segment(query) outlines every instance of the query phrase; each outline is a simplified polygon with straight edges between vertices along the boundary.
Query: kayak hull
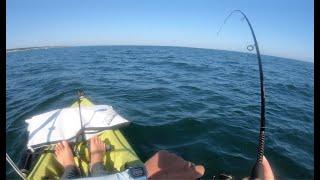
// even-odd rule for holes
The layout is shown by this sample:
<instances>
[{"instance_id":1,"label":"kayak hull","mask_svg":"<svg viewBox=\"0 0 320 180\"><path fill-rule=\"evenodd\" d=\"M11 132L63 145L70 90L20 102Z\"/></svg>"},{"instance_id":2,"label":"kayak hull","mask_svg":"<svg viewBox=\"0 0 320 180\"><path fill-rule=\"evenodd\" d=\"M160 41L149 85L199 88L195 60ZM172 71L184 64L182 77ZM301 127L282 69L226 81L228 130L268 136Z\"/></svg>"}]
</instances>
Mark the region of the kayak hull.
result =
<instances>
[{"instance_id":1,"label":"kayak hull","mask_svg":"<svg viewBox=\"0 0 320 180\"><path fill-rule=\"evenodd\" d=\"M105 143L111 147L110 151L106 152L103 161L103 163L108 173L112 173L124 171L127 167L143 166L143 162L139 158L130 145L119 129L114 130L106 130L100 133L99 133L98 137ZM60 179L63 173L63 168L57 161L54 154L54 145L50 145L38 158L35 164L32 168L31 172L28 174L27 179ZM90 167L90 159L87 141L82 141L75 145L79 153L79 158L75 156L74 158L76 164L79 168L83 176L88 176ZM81 106L92 106L94 105L88 98L83 98L81 101ZM76 102L70 107L78 107L78 102Z\"/></svg>"}]
</instances>

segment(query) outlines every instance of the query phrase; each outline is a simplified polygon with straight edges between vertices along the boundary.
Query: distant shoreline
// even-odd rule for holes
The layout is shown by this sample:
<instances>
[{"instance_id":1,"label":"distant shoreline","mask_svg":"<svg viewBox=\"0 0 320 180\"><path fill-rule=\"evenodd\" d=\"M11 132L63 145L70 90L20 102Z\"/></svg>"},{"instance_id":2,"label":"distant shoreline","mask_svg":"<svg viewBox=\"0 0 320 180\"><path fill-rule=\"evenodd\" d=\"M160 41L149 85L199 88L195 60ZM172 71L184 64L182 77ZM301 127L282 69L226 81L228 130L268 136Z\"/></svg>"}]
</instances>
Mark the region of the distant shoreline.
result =
<instances>
[{"instance_id":1,"label":"distant shoreline","mask_svg":"<svg viewBox=\"0 0 320 180\"><path fill-rule=\"evenodd\" d=\"M20 48L16 48L6 49L6 53L11 52L23 51L32 50L43 49L56 48L60 48L69 47L67 46L43 46L39 47L30 47Z\"/></svg>"}]
</instances>

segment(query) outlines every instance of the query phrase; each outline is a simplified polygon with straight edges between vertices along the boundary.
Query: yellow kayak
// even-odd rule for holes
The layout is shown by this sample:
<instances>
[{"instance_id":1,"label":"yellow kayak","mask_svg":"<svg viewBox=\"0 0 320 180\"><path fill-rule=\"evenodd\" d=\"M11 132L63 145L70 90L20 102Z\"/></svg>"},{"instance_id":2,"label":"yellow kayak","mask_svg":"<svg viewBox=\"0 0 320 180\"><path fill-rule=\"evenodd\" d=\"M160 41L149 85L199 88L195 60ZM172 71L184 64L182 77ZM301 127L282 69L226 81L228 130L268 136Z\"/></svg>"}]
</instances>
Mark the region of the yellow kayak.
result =
<instances>
[{"instance_id":1,"label":"yellow kayak","mask_svg":"<svg viewBox=\"0 0 320 180\"><path fill-rule=\"evenodd\" d=\"M130 167L139 166L143 166L143 162L139 158L125 138L119 129L114 130L107 130L103 131L98 135L102 141L103 141L112 148L111 150L106 152L104 158L104 164L107 172L114 173L123 171ZM63 168L56 159L53 151L54 145L51 145L36 159L35 164L31 167L31 171L27 175L27 179L37 180L38 179L60 179L63 172ZM75 156L75 163L79 168L83 176L88 176L89 174L90 163L88 146L87 145L87 141L83 141L75 145L79 153L79 158ZM88 98L83 98L81 101L81 106L92 106L94 105ZM70 107L78 107L78 102L76 102Z\"/></svg>"}]
</instances>

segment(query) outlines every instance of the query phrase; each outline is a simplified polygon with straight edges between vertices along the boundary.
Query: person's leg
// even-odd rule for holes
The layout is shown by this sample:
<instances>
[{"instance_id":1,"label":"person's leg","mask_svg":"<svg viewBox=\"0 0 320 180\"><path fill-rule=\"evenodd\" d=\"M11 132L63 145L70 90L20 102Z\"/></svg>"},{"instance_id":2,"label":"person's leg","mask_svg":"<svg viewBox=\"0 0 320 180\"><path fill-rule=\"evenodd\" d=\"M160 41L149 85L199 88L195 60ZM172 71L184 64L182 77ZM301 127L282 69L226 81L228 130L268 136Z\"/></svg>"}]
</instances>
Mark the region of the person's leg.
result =
<instances>
[{"instance_id":1,"label":"person's leg","mask_svg":"<svg viewBox=\"0 0 320 180\"><path fill-rule=\"evenodd\" d=\"M56 157L58 161L64 168L64 172L61 178L62 179L68 179L79 178L80 176L79 172L75 164L71 148L70 148L68 143L66 141L62 141L55 146L55 151Z\"/></svg>"},{"instance_id":2,"label":"person's leg","mask_svg":"<svg viewBox=\"0 0 320 180\"><path fill-rule=\"evenodd\" d=\"M68 165L70 166L66 166L64 169L64 172L62 176L61 177L62 180L65 179L72 179L79 178L80 176L79 172L76 166L74 165Z\"/></svg>"},{"instance_id":3,"label":"person's leg","mask_svg":"<svg viewBox=\"0 0 320 180\"><path fill-rule=\"evenodd\" d=\"M94 176L99 176L106 175L107 173L103 164L103 158L106 151L106 145L96 136L95 136L90 139L90 153L91 175Z\"/></svg>"}]
</instances>

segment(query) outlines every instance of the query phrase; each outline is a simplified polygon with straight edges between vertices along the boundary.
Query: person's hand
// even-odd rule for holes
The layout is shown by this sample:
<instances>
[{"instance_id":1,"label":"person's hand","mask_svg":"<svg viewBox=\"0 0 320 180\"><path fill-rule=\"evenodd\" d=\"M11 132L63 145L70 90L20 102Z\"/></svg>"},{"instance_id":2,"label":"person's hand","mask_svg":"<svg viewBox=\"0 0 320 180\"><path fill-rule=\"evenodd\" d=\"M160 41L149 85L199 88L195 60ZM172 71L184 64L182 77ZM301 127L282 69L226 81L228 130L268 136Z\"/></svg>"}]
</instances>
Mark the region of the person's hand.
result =
<instances>
[{"instance_id":1,"label":"person's hand","mask_svg":"<svg viewBox=\"0 0 320 180\"><path fill-rule=\"evenodd\" d=\"M262 163L263 171L263 180L273 180L275 179L273 173L272 169L268 161L264 155L263 157ZM246 177L241 180L249 180L249 177Z\"/></svg>"},{"instance_id":2,"label":"person's hand","mask_svg":"<svg viewBox=\"0 0 320 180\"><path fill-rule=\"evenodd\" d=\"M148 175L148 179L196 179L202 177L205 171L205 169L202 165L198 165L196 167L193 163L186 161L180 157L172 153L167 152L167 151L162 150L153 155L147 162L146 160L145 165Z\"/></svg>"},{"instance_id":3,"label":"person's hand","mask_svg":"<svg viewBox=\"0 0 320 180\"><path fill-rule=\"evenodd\" d=\"M267 180L274 180L274 175L271 167L268 161L265 156L263 156L263 160L262 162L264 174L264 179Z\"/></svg>"}]
</instances>

